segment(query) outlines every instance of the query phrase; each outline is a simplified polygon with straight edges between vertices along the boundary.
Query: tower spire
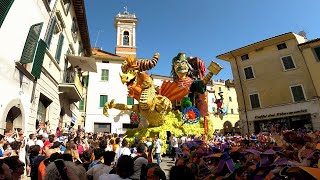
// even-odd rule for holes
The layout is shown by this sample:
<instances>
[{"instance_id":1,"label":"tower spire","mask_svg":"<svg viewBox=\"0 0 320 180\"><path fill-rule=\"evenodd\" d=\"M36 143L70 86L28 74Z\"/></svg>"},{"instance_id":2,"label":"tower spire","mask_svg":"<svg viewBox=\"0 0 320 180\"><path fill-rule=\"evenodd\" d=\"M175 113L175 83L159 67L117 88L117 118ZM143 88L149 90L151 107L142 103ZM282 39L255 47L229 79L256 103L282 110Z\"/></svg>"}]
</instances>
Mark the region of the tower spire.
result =
<instances>
[{"instance_id":1,"label":"tower spire","mask_svg":"<svg viewBox=\"0 0 320 180\"><path fill-rule=\"evenodd\" d=\"M128 12L128 8L126 5L124 8L124 12L122 13L117 14L115 17L114 25L116 29L117 35L117 39L115 51L115 54L123 57L132 56L136 57L136 32L135 28L137 27L138 20L135 15L136 14L131 14Z\"/></svg>"}]
</instances>

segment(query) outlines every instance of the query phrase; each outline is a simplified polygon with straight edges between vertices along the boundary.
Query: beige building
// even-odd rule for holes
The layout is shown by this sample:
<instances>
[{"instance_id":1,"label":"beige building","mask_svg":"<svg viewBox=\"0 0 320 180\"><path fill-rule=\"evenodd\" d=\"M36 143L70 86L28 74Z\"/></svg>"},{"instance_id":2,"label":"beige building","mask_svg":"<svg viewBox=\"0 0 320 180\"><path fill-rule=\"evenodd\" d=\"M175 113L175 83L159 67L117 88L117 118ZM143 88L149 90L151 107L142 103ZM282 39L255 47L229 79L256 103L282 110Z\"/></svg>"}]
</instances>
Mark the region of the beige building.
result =
<instances>
[{"instance_id":1,"label":"beige building","mask_svg":"<svg viewBox=\"0 0 320 180\"><path fill-rule=\"evenodd\" d=\"M234 79L235 88L237 93L239 108L240 119L243 125L243 133L275 130L280 131L286 129L297 129L301 128L314 129L320 129L319 110L319 95L316 91L320 84L316 84L316 74L314 69L310 67L317 62L315 57L311 55L316 55L314 48L306 48L313 43L306 43L305 37L290 32L280 35L239 48L217 56L217 58L230 62Z\"/></svg>"},{"instance_id":2,"label":"beige building","mask_svg":"<svg viewBox=\"0 0 320 180\"><path fill-rule=\"evenodd\" d=\"M233 80L228 80L224 81L224 80L213 81L207 85L208 96L207 97L209 117L213 122L213 129L217 132L228 133L237 132L241 132L242 125L239 120L238 105L236 93L234 86ZM172 77L160 75L152 74L151 76L153 79L156 86L160 87L164 81L173 81ZM221 98L219 95L220 92L222 92L223 101L222 106L223 116L219 116L217 113L218 108L217 107L216 100Z\"/></svg>"}]
</instances>

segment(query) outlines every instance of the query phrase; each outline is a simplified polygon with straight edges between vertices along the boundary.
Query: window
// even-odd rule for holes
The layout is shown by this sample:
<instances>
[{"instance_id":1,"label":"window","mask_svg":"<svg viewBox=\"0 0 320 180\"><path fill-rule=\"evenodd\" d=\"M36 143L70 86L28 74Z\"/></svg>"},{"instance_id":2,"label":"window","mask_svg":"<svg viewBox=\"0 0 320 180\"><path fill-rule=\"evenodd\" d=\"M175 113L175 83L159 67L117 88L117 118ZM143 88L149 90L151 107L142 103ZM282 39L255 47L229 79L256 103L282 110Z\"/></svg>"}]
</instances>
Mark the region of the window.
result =
<instances>
[{"instance_id":1,"label":"window","mask_svg":"<svg viewBox=\"0 0 320 180\"><path fill-rule=\"evenodd\" d=\"M133 105L134 103L134 99L130 97L127 97L127 105Z\"/></svg>"},{"instance_id":2,"label":"window","mask_svg":"<svg viewBox=\"0 0 320 180\"><path fill-rule=\"evenodd\" d=\"M215 112L216 108L217 107L212 107L212 111Z\"/></svg>"},{"instance_id":3,"label":"window","mask_svg":"<svg viewBox=\"0 0 320 180\"><path fill-rule=\"evenodd\" d=\"M108 69L102 69L101 76L101 80L106 81L108 81L109 71Z\"/></svg>"},{"instance_id":4,"label":"window","mask_svg":"<svg viewBox=\"0 0 320 180\"><path fill-rule=\"evenodd\" d=\"M65 13L67 16L70 8L71 3L70 0L63 0L63 4Z\"/></svg>"},{"instance_id":5,"label":"window","mask_svg":"<svg viewBox=\"0 0 320 180\"><path fill-rule=\"evenodd\" d=\"M53 35L56 25L57 22L56 17L53 17L51 20L49 25L47 26L49 27L47 33L46 31L46 35L45 38L44 38L47 45L48 49L50 48L51 42Z\"/></svg>"},{"instance_id":6,"label":"window","mask_svg":"<svg viewBox=\"0 0 320 180\"><path fill-rule=\"evenodd\" d=\"M298 86L292 86L290 87L292 94L294 102L304 101L305 99L305 98L302 86L300 85L296 85Z\"/></svg>"},{"instance_id":7,"label":"window","mask_svg":"<svg viewBox=\"0 0 320 180\"><path fill-rule=\"evenodd\" d=\"M231 114L234 114L234 111L232 107L231 110Z\"/></svg>"},{"instance_id":8,"label":"window","mask_svg":"<svg viewBox=\"0 0 320 180\"><path fill-rule=\"evenodd\" d=\"M316 57L316 61L320 62L320 47L316 47L312 49L314 50Z\"/></svg>"},{"instance_id":9,"label":"window","mask_svg":"<svg viewBox=\"0 0 320 180\"><path fill-rule=\"evenodd\" d=\"M278 44L277 46L278 50L286 49L287 47L285 43L281 43L283 44Z\"/></svg>"},{"instance_id":10,"label":"window","mask_svg":"<svg viewBox=\"0 0 320 180\"><path fill-rule=\"evenodd\" d=\"M212 101L213 104L215 102L215 98L213 96Z\"/></svg>"},{"instance_id":11,"label":"window","mask_svg":"<svg viewBox=\"0 0 320 180\"><path fill-rule=\"evenodd\" d=\"M221 92L221 87L219 87L219 92Z\"/></svg>"},{"instance_id":12,"label":"window","mask_svg":"<svg viewBox=\"0 0 320 180\"><path fill-rule=\"evenodd\" d=\"M260 103L258 94L251 94L250 96L250 100L252 109L256 108L260 108Z\"/></svg>"},{"instance_id":13,"label":"window","mask_svg":"<svg viewBox=\"0 0 320 180\"><path fill-rule=\"evenodd\" d=\"M63 45L64 37L63 33L60 33L57 47L56 51L55 58L58 64L59 64L61 56L62 49Z\"/></svg>"},{"instance_id":14,"label":"window","mask_svg":"<svg viewBox=\"0 0 320 180\"><path fill-rule=\"evenodd\" d=\"M109 63L109 61L102 61L102 63Z\"/></svg>"},{"instance_id":15,"label":"window","mask_svg":"<svg viewBox=\"0 0 320 180\"><path fill-rule=\"evenodd\" d=\"M244 70L246 79L250 79L254 78L253 70L252 67L248 67L244 68Z\"/></svg>"},{"instance_id":16,"label":"window","mask_svg":"<svg viewBox=\"0 0 320 180\"><path fill-rule=\"evenodd\" d=\"M79 42L78 50L78 54L80 57L82 50L83 52L82 48L83 50L81 43L82 42Z\"/></svg>"},{"instance_id":17,"label":"window","mask_svg":"<svg viewBox=\"0 0 320 180\"><path fill-rule=\"evenodd\" d=\"M108 96L106 95L100 95L100 107L104 107L104 105L108 100Z\"/></svg>"},{"instance_id":18,"label":"window","mask_svg":"<svg viewBox=\"0 0 320 180\"><path fill-rule=\"evenodd\" d=\"M38 23L40 24L36 24L30 27L29 31L24 47L20 61L21 64L25 64L33 62L34 56L35 51L38 44L39 35L40 35L43 23Z\"/></svg>"},{"instance_id":19,"label":"window","mask_svg":"<svg viewBox=\"0 0 320 180\"><path fill-rule=\"evenodd\" d=\"M48 106L52 103L52 100L45 96L41 93L40 92L39 104L38 102L37 116L37 120L40 122L45 122L46 120L46 114Z\"/></svg>"},{"instance_id":20,"label":"window","mask_svg":"<svg viewBox=\"0 0 320 180\"><path fill-rule=\"evenodd\" d=\"M287 57L283 57L281 58L284 70L294 69L295 67L295 65L293 61L292 56L285 56Z\"/></svg>"},{"instance_id":21,"label":"window","mask_svg":"<svg viewBox=\"0 0 320 180\"><path fill-rule=\"evenodd\" d=\"M229 97L229 102L232 102L232 97Z\"/></svg>"},{"instance_id":22,"label":"window","mask_svg":"<svg viewBox=\"0 0 320 180\"><path fill-rule=\"evenodd\" d=\"M248 54L243 55L241 57L242 61L246 60L250 59L249 58Z\"/></svg>"},{"instance_id":23,"label":"window","mask_svg":"<svg viewBox=\"0 0 320 180\"><path fill-rule=\"evenodd\" d=\"M84 111L84 99L81 99L79 103L79 111Z\"/></svg>"},{"instance_id":24,"label":"window","mask_svg":"<svg viewBox=\"0 0 320 180\"><path fill-rule=\"evenodd\" d=\"M228 86L227 85L227 90L230 91L230 87Z\"/></svg>"},{"instance_id":25,"label":"window","mask_svg":"<svg viewBox=\"0 0 320 180\"><path fill-rule=\"evenodd\" d=\"M129 32L128 31L124 31L123 36L123 45L129 45Z\"/></svg>"},{"instance_id":26,"label":"window","mask_svg":"<svg viewBox=\"0 0 320 180\"><path fill-rule=\"evenodd\" d=\"M76 20L75 16L72 21L72 25L71 28L72 36L75 43L77 39L78 29Z\"/></svg>"},{"instance_id":27,"label":"window","mask_svg":"<svg viewBox=\"0 0 320 180\"><path fill-rule=\"evenodd\" d=\"M2 2L0 4L0 27L1 27L4 21L6 16L10 9L14 1L15 0L1 0Z\"/></svg>"},{"instance_id":28,"label":"window","mask_svg":"<svg viewBox=\"0 0 320 180\"><path fill-rule=\"evenodd\" d=\"M89 79L89 75L85 76L83 76L83 86L84 88L88 87Z\"/></svg>"}]
</instances>

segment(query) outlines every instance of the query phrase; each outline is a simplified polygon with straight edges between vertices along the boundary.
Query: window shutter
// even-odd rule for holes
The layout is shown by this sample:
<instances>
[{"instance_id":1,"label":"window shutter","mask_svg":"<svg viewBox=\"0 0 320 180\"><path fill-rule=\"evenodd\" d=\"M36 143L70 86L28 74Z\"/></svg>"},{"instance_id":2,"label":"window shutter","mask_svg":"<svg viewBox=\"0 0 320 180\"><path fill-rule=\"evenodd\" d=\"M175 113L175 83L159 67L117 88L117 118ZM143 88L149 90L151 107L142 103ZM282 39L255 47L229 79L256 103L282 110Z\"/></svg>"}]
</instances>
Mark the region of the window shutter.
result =
<instances>
[{"instance_id":1,"label":"window shutter","mask_svg":"<svg viewBox=\"0 0 320 180\"><path fill-rule=\"evenodd\" d=\"M55 58L58 64L60 61L62 48L63 46L64 36L61 32L59 38L59 39L57 47L57 52L56 50Z\"/></svg>"},{"instance_id":2,"label":"window shutter","mask_svg":"<svg viewBox=\"0 0 320 180\"><path fill-rule=\"evenodd\" d=\"M108 96L106 95L100 95L100 107L104 107L104 105L108 100Z\"/></svg>"},{"instance_id":3,"label":"window shutter","mask_svg":"<svg viewBox=\"0 0 320 180\"><path fill-rule=\"evenodd\" d=\"M127 97L127 105L133 105L134 103L134 99L130 97Z\"/></svg>"},{"instance_id":4,"label":"window shutter","mask_svg":"<svg viewBox=\"0 0 320 180\"><path fill-rule=\"evenodd\" d=\"M0 27L1 27L4 21L6 16L10 9L14 1L15 0L0 0Z\"/></svg>"},{"instance_id":5,"label":"window shutter","mask_svg":"<svg viewBox=\"0 0 320 180\"><path fill-rule=\"evenodd\" d=\"M46 43L48 48L50 47L51 42L52 38L56 23L56 18L54 17L51 21L49 27L45 40Z\"/></svg>"},{"instance_id":6,"label":"window shutter","mask_svg":"<svg viewBox=\"0 0 320 180\"><path fill-rule=\"evenodd\" d=\"M39 24L32 25L29 30L29 32L24 47L20 61L21 64L25 64L30 63L33 61L35 51L38 43L38 39L40 35L43 23L39 23Z\"/></svg>"},{"instance_id":7,"label":"window shutter","mask_svg":"<svg viewBox=\"0 0 320 180\"><path fill-rule=\"evenodd\" d=\"M46 50L46 43L41 39L40 38L38 45L34 61L31 74L36 78L39 79L40 77L41 72L43 63L44 57Z\"/></svg>"},{"instance_id":8,"label":"window shutter","mask_svg":"<svg viewBox=\"0 0 320 180\"><path fill-rule=\"evenodd\" d=\"M85 100L81 99L79 105L79 110L82 111L84 110L84 101Z\"/></svg>"}]
</instances>

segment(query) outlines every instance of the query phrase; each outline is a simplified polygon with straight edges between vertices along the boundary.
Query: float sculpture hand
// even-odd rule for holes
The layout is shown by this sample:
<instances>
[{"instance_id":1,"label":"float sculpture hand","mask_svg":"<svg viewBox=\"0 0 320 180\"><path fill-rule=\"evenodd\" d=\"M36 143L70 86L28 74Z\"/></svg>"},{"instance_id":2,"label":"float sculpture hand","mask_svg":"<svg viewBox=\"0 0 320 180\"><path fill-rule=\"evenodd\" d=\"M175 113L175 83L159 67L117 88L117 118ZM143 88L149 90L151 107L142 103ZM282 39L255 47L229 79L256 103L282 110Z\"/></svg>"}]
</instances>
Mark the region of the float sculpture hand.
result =
<instances>
[{"instance_id":1,"label":"float sculpture hand","mask_svg":"<svg viewBox=\"0 0 320 180\"><path fill-rule=\"evenodd\" d=\"M104 104L103 113L105 116L109 116L108 109L111 109L115 107L115 103L113 102L116 100L113 99L109 102L107 102Z\"/></svg>"}]
</instances>

